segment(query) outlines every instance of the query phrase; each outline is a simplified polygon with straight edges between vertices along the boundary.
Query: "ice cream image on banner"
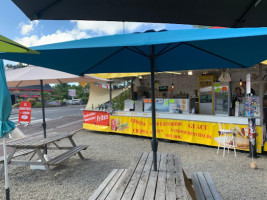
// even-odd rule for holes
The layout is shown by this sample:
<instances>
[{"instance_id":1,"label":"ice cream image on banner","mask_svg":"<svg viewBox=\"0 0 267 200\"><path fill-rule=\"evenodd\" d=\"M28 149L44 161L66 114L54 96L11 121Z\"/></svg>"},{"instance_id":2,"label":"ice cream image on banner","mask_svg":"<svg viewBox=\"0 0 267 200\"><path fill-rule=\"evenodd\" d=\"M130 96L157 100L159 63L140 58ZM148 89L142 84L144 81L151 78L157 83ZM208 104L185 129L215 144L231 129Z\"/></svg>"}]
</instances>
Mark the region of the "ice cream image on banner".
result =
<instances>
[{"instance_id":1,"label":"ice cream image on banner","mask_svg":"<svg viewBox=\"0 0 267 200\"><path fill-rule=\"evenodd\" d=\"M233 137L224 136L220 137L215 137L214 140L219 144L221 141L221 145L222 145L228 148L228 147L232 148L234 143L233 140L235 140L236 148L245 150L249 149L248 129L248 127L243 128L242 127L240 131L240 128L236 126L232 128L233 133L234 137L232 138ZM219 135L221 134L219 130Z\"/></svg>"}]
</instances>

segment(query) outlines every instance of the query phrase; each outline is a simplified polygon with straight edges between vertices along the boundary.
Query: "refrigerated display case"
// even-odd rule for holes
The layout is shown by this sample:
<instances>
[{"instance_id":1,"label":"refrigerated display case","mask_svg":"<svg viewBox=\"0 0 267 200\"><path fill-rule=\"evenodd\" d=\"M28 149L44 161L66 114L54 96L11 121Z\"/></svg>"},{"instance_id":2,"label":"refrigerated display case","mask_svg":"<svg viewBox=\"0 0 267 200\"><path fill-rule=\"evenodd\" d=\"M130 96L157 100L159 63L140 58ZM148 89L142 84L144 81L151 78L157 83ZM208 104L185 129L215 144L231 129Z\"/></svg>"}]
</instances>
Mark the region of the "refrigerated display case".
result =
<instances>
[{"instance_id":1,"label":"refrigerated display case","mask_svg":"<svg viewBox=\"0 0 267 200\"><path fill-rule=\"evenodd\" d=\"M230 97L230 92L229 88L230 88L228 83L223 83L218 82L214 83L214 114L217 115L227 116L229 115Z\"/></svg>"},{"instance_id":2,"label":"refrigerated display case","mask_svg":"<svg viewBox=\"0 0 267 200\"><path fill-rule=\"evenodd\" d=\"M199 79L199 113L202 114L212 115L214 114L213 91L213 86L214 76L212 75L208 75L206 76L200 76Z\"/></svg>"}]
</instances>

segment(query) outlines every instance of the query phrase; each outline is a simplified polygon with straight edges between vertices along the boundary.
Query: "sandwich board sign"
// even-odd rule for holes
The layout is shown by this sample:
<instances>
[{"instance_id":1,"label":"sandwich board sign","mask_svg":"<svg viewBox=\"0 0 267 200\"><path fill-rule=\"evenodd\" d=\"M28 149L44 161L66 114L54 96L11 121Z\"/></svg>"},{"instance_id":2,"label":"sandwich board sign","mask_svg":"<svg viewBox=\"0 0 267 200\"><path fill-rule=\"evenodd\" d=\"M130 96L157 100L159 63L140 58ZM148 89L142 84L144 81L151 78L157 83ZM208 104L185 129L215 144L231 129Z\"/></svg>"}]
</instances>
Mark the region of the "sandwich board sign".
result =
<instances>
[{"instance_id":1,"label":"sandwich board sign","mask_svg":"<svg viewBox=\"0 0 267 200\"><path fill-rule=\"evenodd\" d=\"M31 121L31 102L26 101L22 101L21 103L20 101L19 108L19 123L28 123L28 125Z\"/></svg>"}]
</instances>

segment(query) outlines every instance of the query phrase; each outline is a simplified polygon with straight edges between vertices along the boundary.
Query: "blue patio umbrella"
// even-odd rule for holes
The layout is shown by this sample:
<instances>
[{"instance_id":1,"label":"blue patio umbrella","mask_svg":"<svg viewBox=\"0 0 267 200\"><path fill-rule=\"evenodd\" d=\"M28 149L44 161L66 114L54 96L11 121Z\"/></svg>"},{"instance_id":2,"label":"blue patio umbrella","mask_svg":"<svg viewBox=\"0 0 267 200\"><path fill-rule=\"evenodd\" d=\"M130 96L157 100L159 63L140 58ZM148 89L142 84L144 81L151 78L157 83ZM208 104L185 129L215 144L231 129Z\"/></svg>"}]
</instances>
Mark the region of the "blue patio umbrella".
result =
<instances>
[{"instance_id":1,"label":"blue patio umbrella","mask_svg":"<svg viewBox=\"0 0 267 200\"><path fill-rule=\"evenodd\" d=\"M0 57L10 60L27 63L63 71L79 75L90 73L135 72L151 72L152 121L152 145L154 164L154 170L157 170L157 159L156 155L157 149L156 128L154 84L154 71L172 71L202 69L225 68L248 68L266 59L267 39L267 28L245 28L243 29L199 29L168 31L137 33L121 35L114 35L73 41L34 47L32 49L40 51L40 55L0 54Z\"/></svg>"},{"instance_id":2,"label":"blue patio umbrella","mask_svg":"<svg viewBox=\"0 0 267 200\"><path fill-rule=\"evenodd\" d=\"M150 22L163 23L188 24L211 25L233 27L261 27L267 25L267 16L266 14L267 2L262 0L225 0L221 1L207 0L167 0L163 1L147 0L89 0L91 1L85 0L37 0L11 0L32 20L40 19L59 20L92 20L117 21Z\"/></svg>"},{"instance_id":3,"label":"blue patio umbrella","mask_svg":"<svg viewBox=\"0 0 267 200\"><path fill-rule=\"evenodd\" d=\"M15 123L9 120L8 119L10 115L12 108L11 100L8 88L6 82L4 64L3 66L3 61L4 60L0 59L0 86L1 84L0 91L0 136L1 138L5 136L15 128Z\"/></svg>"},{"instance_id":4,"label":"blue patio umbrella","mask_svg":"<svg viewBox=\"0 0 267 200\"><path fill-rule=\"evenodd\" d=\"M6 155L7 155L6 151L5 136L12 131L15 127L15 123L11 121L8 120L9 117L12 109L11 99L10 96L6 81L4 65L3 66L3 61L4 60L0 59L0 107L0 138L3 138L3 144L5 160L4 164L5 170L5 186L7 199L9 199L9 189L8 178L7 174L8 174L7 168Z\"/></svg>"}]
</instances>

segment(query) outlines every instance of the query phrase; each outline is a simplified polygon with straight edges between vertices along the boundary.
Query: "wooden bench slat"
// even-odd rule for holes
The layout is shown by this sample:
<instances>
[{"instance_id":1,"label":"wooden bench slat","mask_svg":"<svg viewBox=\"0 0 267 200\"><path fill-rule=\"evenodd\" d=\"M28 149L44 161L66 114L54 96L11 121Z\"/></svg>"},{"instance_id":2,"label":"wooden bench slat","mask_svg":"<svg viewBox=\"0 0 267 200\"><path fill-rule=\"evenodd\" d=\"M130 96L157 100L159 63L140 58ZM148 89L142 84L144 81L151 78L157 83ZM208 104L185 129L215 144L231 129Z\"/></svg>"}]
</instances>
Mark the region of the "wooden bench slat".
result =
<instances>
[{"instance_id":1,"label":"wooden bench slat","mask_svg":"<svg viewBox=\"0 0 267 200\"><path fill-rule=\"evenodd\" d=\"M167 175L166 192L166 199L171 200L176 200L175 185L175 178L174 169L175 171L174 166L174 158L173 154L168 154L167 161Z\"/></svg>"},{"instance_id":2,"label":"wooden bench slat","mask_svg":"<svg viewBox=\"0 0 267 200\"><path fill-rule=\"evenodd\" d=\"M135 162L132 163L130 167L127 171L127 172L124 176L122 180L120 185L115 189L117 190L106 198L107 200L112 199L113 200L121 199L122 195L123 196L125 189L128 185L128 183L130 180L135 170L138 165L139 161L141 160L143 156L147 156L143 153L141 153L136 157Z\"/></svg>"},{"instance_id":3,"label":"wooden bench slat","mask_svg":"<svg viewBox=\"0 0 267 200\"><path fill-rule=\"evenodd\" d=\"M53 158L46 162L49 165L60 164L58 163L62 162L73 155L81 151L81 150L85 150L88 146L89 145L81 145L74 147L71 149L60 155Z\"/></svg>"},{"instance_id":4,"label":"wooden bench slat","mask_svg":"<svg viewBox=\"0 0 267 200\"><path fill-rule=\"evenodd\" d=\"M162 153L161 155L161 159L159 169L158 178L158 182L156 191L156 195L155 200L166 200L166 191L167 175L166 169L167 161L167 155L166 153Z\"/></svg>"},{"instance_id":5,"label":"wooden bench slat","mask_svg":"<svg viewBox=\"0 0 267 200\"><path fill-rule=\"evenodd\" d=\"M193 173L192 175L192 179L194 187L195 192L196 194L197 200L205 200L205 197L203 192L202 189L199 179L196 173Z\"/></svg>"},{"instance_id":6,"label":"wooden bench slat","mask_svg":"<svg viewBox=\"0 0 267 200\"><path fill-rule=\"evenodd\" d=\"M158 171L153 171L153 165L150 173L150 176L148 181L147 188L145 194L144 199L148 200L152 199L151 200L155 198L155 191L157 183ZM161 153L158 152L157 155L157 166L160 167L159 165L161 157Z\"/></svg>"},{"instance_id":7,"label":"wooden bench slat","mask_svg":"<svg viewBox=\"0 0 267 200\"><path fill-rule=\"evenodd\" d=\"M108 195L112 189L116 184L118 180L119 180L125 169L119 169L116 174L115 174L111 180L106 186L104 190L103 190L101 194L97 199L98 200L105 200L105 199Z\"/></svg>"},{"instance_id":8,"label":"wooden bench slat","mask_svg":"<svg viewBox=\"0 0 267 200\"><path fill-rule=\"evenodd\" d=\"M208 185L215 200L222 200L222 199L216 188L214 183L213 182L211 177L209 173L205 172L207 173L203 173L206 179Z\"/></svg>"},{"instance_id":9,"label":"wooden bench slat","mask_svg":"<svg viewBox=\"0 0 267 200\"><path fill-rule=\"evenodd\" d=\"M148 153L144 153L134 172L133 175L130 180L126 189L122 197L122 200L127 200L132 199L133 195L134 195L135 189L138 184L140 178L145 164L149 156L149 154Z\"/></svg>"},{"instance_id":10,"label":"wooden bench slat","mask_svg":"<svg viewBox=\"0 0 267 200\"><path fill-rule=\"evenodd\" d=\"M151 169L153 161L153 154L151 151L150 153L144 167L143 171L141 175L141 177L137 186L136 189L135 193L133 197L133 200L136 200L143 199L147 185Z\"/></svg>"},{"instance_id":11,"label":"wooden bench slat","mask_svg":"<svg viewBox=\"0 0 267 200\"><path fill-rule=\"evenodd\" d=\"M199 179L200 185L201 183L202 190L206 199L209 200L214 200L213 196L208 185L204 176L203 173L199 173L198 171L197 175Z\"/></svg>"},{"instance_id":12,"label":"wooden bench slat","mask_svg":"<svg viewBox=\"0 0 267 200\"><path fill-rule=\"evenodd\" d=\"M94 193L90 196L89 200L94 200L98 198L98 197L102 192L105 188L106 186L112 179L118 171L118 169L113 169L106 179L104 180Z\"/></svg>"},{"instance_id":13,"label":"wooden bench slat","mask_svg":"<svg viewBox=\"0 0 267 200\"><path fill-rule=\"evenodd\" d=\"M215 186L209 173L207 172L194 172L196 173L192 173L192 179L196 195L197 200L220 200L222 199Z\"/></svg>"},{"instance_id":14,"label":"wooden bench slat","mask_svg":"<svg viewBox=\"0 0 267 200\"><path fill-rule=\"evenodd\" d=\"M174 159L175 165L175 170L176 168L175 172L176 186L175 190L176 192L176 198L181 199L187 199L187 195L185 190L182 188L185 188L185 183L182 167L181 161L179 156L175 155Z\"/></svg>"},{"instance_id":15,"label":"wooden bench slat","mask_svg":"<svg viewBox=\"0 0 267 200\"><path fill-rule=\"evenodd\" d=\"M117 182L114 186L112 190L110 192L106 199L106 200L110 198L108 197L112 197L116 196L114 195L116 192L118 188L119 188L124 176L126 175L128 170L126 169L124 169L124 171L120 177Z\"/></svg>"}]
</instances>

